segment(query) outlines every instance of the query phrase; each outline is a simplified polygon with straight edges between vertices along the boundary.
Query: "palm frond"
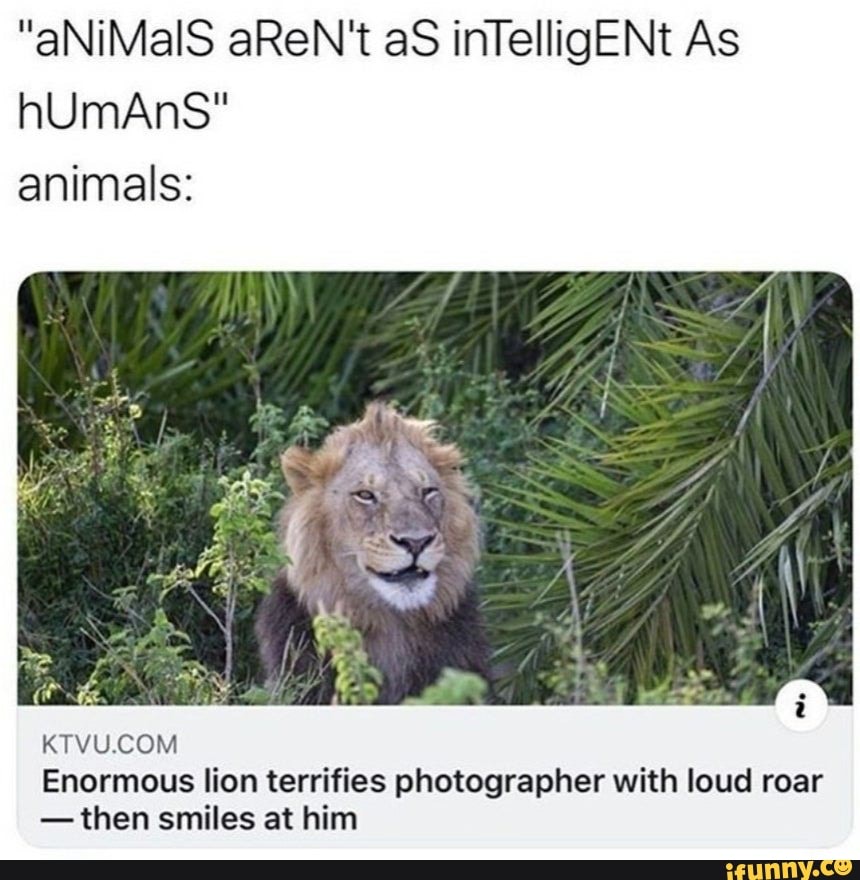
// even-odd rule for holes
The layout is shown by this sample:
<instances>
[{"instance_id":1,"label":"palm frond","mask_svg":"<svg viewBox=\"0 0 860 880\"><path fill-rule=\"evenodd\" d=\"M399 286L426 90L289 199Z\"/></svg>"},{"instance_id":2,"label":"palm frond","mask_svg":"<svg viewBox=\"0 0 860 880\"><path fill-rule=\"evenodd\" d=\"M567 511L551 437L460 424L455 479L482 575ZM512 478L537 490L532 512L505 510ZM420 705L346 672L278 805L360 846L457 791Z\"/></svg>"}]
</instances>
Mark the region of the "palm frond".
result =
<instances>
[{"instance_id":1,"label":"palm frond","mask_svg":"<svg viewBox=\"0 0 860 880\"><path fill-rule=\"evenodd\" d=\"M572 281L570 301L540 316L545 339L565 335L560 327L575 325L570 340L581 353L542 361L558 400L577 400L600 389L615 427L596 451L561 438L532 460L520 487L497 487L525 515L507 525L558 565L556 534L570 534L574 566L589 615L584 621L585 639L617 668L644 682L670 667L676 653L709 656L709 633L698 612L703 605L718 603L740 611L758 594L763 626L793 631L824 612L825 603L844 597L850 586L841 574L849 543L845 534L850 498L850 390L844 376L852 345L842 319L848 306L843 283L831 277L783 274L746 284L749 289L715 288L668 286L664 278L618 278L598 295L597 282ZM569 600L561 583L536 603L560 611ZM509 656L524 657L529 643L523 634L506 645ZM636 318L619 334L612 320L629 320L634 290ZM536 599L523 595L522 608Z\"/></svg>"}]
</instances>

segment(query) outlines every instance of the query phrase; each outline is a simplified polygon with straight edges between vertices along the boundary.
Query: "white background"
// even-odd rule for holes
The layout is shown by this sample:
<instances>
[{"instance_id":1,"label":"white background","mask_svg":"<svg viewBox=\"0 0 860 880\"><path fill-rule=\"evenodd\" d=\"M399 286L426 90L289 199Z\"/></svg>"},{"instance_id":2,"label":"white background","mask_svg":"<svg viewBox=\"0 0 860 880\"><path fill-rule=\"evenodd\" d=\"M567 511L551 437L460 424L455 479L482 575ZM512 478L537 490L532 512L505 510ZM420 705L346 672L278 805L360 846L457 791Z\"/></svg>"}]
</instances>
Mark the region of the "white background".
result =
<instances>
[{"instance_id":1,"label":"white background","mask_svg":"<svg viewBox=\"0 0 860 880\"><path fill-rule=\"evenodd\" d=\"M18 17L44 19L121 9L124 18L179 15L177 2L46 2L6 3L0 16L0 129L3 146L0 162L0 323L3 376L2 554L7 588L0 623L3 641L0 748L5 784L0 798L0 829L8 856L69 857L68 852L32 850L16 836L14 810L14 572L15 290L25 274L43 269L800 269L837 271L858 284L858 108L860 6L850 0L777 0L550 2L353 0L295 3L184 2L185 16L204 15L231 28L253 18L351 14L383 27L428 14L441 21L461 16L553 14L585 22L599 15L662 17L681 29L700 15L741 32L741 56L723 61L622 62L607 60L576 69L562 61L359 63L228 62L220 52L208 59L134 62L37 60L17 31ZM17 132L17 92L77 88L88 96L105 98L137 88L166 99L192 89L228 89L231 106L203 133ZM166 170L194 173L194 202L169 205L22 205L15 198L17 176L27 171L64 171L75 161L88 171L132 171L153 161ZM810 852L732 850L697 851L695 858L810 857ZM672 853L587 851L587 857L638 858ZM832 852L839 859L860 853L856 834Z\"/></svg>"}]
</instances>

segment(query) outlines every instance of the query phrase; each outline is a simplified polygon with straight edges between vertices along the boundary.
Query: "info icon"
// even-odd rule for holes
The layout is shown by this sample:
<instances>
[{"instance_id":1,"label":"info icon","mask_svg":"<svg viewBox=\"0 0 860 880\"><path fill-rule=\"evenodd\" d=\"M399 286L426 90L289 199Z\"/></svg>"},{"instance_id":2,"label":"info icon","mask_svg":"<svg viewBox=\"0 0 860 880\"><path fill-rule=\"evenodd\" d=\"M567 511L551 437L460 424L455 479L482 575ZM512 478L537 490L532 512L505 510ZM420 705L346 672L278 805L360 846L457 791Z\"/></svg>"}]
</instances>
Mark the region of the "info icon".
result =
<instances>
[{"instance_id":1,"label":"info icon","mask_svg":"<svg viewBox=\"0 0 860 880\"><path fill-rule=\"evenodd\" d=\"M806 732L818 728L825 719L828 709L827 693L817 684L807 679L795 679L783 685L776 696L775 707L778 718L784 726L793 731Z\"/></svg>"}]
</instances>

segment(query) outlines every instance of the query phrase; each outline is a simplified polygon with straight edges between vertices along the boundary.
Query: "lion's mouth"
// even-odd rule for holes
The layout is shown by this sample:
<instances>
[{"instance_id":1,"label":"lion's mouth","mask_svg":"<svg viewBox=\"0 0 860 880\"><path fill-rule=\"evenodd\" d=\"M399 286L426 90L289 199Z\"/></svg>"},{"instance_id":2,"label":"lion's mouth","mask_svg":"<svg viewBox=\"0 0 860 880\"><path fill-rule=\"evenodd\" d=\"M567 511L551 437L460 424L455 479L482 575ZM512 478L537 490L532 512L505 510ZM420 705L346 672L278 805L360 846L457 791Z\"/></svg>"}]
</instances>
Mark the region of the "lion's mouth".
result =
<instances>
[{"instance_id":1,"label":"lion's mouth","mask_svg":"<svg viewBox=\"0 0 860 880\"><path fill-rule=\"evenodd\" d=\"M406 567L395 571L385 572L368 569L373 575L389 583L407 584L416 581L425 580L431 573L413 563Z\"/></svg>"}]
</instances>

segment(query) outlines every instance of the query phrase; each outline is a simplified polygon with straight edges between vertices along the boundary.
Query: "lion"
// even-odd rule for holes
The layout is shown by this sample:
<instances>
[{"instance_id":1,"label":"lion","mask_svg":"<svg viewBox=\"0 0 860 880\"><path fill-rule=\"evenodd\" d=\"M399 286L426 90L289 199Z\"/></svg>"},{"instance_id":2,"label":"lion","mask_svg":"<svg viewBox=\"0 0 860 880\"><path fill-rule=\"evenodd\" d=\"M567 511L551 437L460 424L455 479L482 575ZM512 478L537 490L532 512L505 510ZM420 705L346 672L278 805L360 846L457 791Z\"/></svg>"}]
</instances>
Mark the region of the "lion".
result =
<instances>
[{"instance_id":1,"label":"lion","mask_svg":"<svg viewBox=\"0 0 860 880\"><path fill-rule=\"evenodd\" d=\"M317 452L295 445L282 454L281 466L292 495L280 515L280 534L289 562L279 573L257 613L256 630L262 663L270 686L288 670L300 671L318 663L311 633L312 617L321 612L339 612L360 632L371 663L383 674L378 703L398 703L433 683L445 667L475 672L489 680L489 650L472 575L479 558L479 527L469 486L460 469L464 459L456 446L437 441L435 423L402 416L388 404L371 402L360 421L334 429ZM317 689L312 699L321 702L332 697L331 681Z\"/></svg>"}]
</instances>

